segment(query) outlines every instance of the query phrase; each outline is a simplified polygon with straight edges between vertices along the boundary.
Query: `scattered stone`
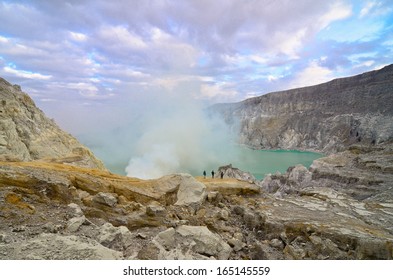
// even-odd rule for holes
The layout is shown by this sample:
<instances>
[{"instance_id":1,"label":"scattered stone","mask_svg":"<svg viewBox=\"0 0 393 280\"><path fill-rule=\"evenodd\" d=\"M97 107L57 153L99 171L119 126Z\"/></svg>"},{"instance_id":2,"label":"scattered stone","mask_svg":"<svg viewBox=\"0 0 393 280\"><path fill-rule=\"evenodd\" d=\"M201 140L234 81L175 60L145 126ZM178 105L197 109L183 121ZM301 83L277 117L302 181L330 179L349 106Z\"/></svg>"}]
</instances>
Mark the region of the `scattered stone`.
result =
<instances>
[{"instance_id":1,"label":"scattered stone","mask_svg":"<svg viewBox=\"0 0 393 280\"><path fill-rule=\"evenodd\" d=\"M270 245L275 248L281 250L285 249L284 248L284 245L282 241L278 239L273 239L270 241Z\"/></svg>"},{"instance_id":2,"label":"scattered stone","mask_svg":"<svg viewBox=\"0 0 393 280\"><path fill-rule=\"evenodd\" d=\"M208 230L207 227L197 226L184 226L186 225L175 228L170 228L158 234L148 246L149 255L144 252L140 252L139 257L146 259L208 259L212 258L217 259L228 259L231 249L229 245L222 240L222 238Z\"/></svg>"},{"instance_id":3,"label":"scattered stone","mask_svg":"<svg viewBox=\"0 0 393 280\"><path fill-rule=\"evenodd\" d=\"M75 232L79 230L79 229L86 220L85 216L80 216L72 218L68 221L66 228L69 232Z\"/></svg>"},{"instance_id":4,"label":"scattered stone","mask_svg":"<svg viewBox=\"0 0 393 280\"><path fill-rule=\"evenodd\" d=\"M125 226L115 227L109 223L104 223L99 230L100 232L98 238L98 242L104 246L118 251L122 251L128 248L133 242L133 236L129 230Z\"/></svg>"},{"instance_id":5,"label":"scattered stone","mask_svg":"<svg viewBox=\"0 0 393 280\"><path fill-rule=\"evenodd\" d=\"M5 233L1 233L0 236L0 243L4 243L7 244L12 242L12 238L6 234Z\"/></svg>"},{"instance_id":6,"label":"scattered stone","mask_svg":"<svg viewBox=\"0 0 393 280\"><path fill-rule=\"evenodd\" d=\"M142 233L138 233L137 236L138 238L145 239L147 238L147 235Z\"/></svg>"},{"instance_id":7,"label":"scattered stone","mask_svg":"<svg viewBox=\"0 0 393 280\"><path fill-rule=\"evenodd\" d=\"M213 202L217 199L218 193L217 191L210 191L212 192L208 192L207 196L207 200L210 202Z\"/></svg>"},{"instance_id":8,"label":"scattered stone","mask_svg":"<svg viewBox=\"0 0 393 280\"><path fill-rule=\"evenodd\" d=\"M117 199L113 194L100 192L94 196L93 201L110 207L114 207L115 206L117 202Z\"/></svg>"},{"instance_id":9,"label":"scattered stone","mask_svg":"<svg viewBox=\"0 0 393 280\"><path fill-rule=\"evenodd\" d=\"M12 232L22 232L26 231L26 227L24 226L17 226L16 228L15 226L12 230Z\"/></svg>"},{"instance_id":10,"label":"scattered stone","mask_svg":"<svg viewBox=\"0 0 393 280\"><path fill-rule=\"evenodd\" d=\"M217 217L220 221L221 220L227 221L229 218L229 212L227 210L223 209L222 209L217 213Z\"/></svg>"},{"instance_id":11,"label":"scattered stone","mask_svg":"<svg viewBox=\"0 0 393 280\"><path fill-rule=\"evenodd\" d=\"M237 252L241 250L245 247L246 244L243 242L235 238L233 238L228 240L228 244L232 247L235 252Z\"/></svg>"},{"instance_id":12,"label":"scattered stone","mask_svg":"<svg viewBox=\"0 0 393 280\"><path fill-rule=\"evenodd\" d=\"M166 209L159 203L155 201L154 201L146 207L146 214L149 216L161 216L165 213Z\"/></svg>"},{"instance_id":13,"label":"scattered stone","mask_svg":"<svg viewBox=\"0 0 393 280\"><path fill-rule=\"evenodd\" d=\"M78 205L74 203L70 203L69 205L68 203L68 208L70 209L70 213L71 217L79 217L84 215L79 205Z\"/></svg>"},{"instance_id":14,"label":"scattered stone","mask_svg":"<svg viewBox=\"0 0 393 280\"><path fill-rule=\"evenodd\" d=\"M50 233L57 233L63 229L63 226L59 224L56 224L56 225L51 222L49 222L43 225L43 230L44 228L45 232Z\"/></svg>"}]
</instances>

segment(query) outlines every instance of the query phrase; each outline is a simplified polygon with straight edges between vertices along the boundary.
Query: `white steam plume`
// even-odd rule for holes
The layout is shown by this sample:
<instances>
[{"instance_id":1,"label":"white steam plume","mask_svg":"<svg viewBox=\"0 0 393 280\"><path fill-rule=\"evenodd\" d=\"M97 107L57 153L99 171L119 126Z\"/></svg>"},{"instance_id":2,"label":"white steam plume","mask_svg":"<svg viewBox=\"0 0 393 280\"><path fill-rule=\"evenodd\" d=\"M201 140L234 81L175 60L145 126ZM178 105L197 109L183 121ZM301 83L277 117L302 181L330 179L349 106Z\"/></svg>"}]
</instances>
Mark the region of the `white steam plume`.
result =
<instances>
[{"instance_id":1,"label":"white steam plume","mask_svg":"<svg viewBox=\"0 0 393 280\"><path fill-rule=\"evenodd\" d=\"M145 119L147 118L142 134L135 144L133 154L126 169L127 176L147 179L160 177L167 174L181 172L185 172L193 174L202 174L203 170L210 171L210 169L216 168L220 165L228 163L230 153L228 152L228 148L232 139L227 126L220 119L209 116L195 100L185 100L181 98L172 98L170 102L166 101L160 102L159 106L152 106L150 110L146 112Z\"/></svg>"}]
</instances>

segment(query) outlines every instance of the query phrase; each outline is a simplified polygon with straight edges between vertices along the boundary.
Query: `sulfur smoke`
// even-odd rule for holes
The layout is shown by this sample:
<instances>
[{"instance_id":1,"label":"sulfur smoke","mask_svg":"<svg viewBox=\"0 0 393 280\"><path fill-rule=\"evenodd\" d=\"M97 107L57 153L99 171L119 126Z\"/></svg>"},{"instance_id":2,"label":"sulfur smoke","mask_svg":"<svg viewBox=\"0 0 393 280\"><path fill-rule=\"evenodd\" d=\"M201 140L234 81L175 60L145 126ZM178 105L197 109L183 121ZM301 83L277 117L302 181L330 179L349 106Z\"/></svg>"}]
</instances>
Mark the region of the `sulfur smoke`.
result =
<instances>
[{"instance_id":1,"label":"sulfur smoke","mask_svg":"<svg viewBox=\"0 0 393 280\"><path fill-rule=\"evenodd\" d=\"M182 88L170 92L166 91L144 92L125 96L123 102L105 103L101 106L90 106L86 108L62 108L61 112L66 112L68 117L64 119L70 122L71 131L102 160L107 168L115 173L132 177L147 179L160 177L164 175L182 172L189 173L193 175L202 175L204 169L208 173L222 165L232 163L237 151L235 146L237 133L232 131L219 116L212 115L206 110L210 104L197 99L191 93L183 94L188 89ZM69 116L74 117L71 121Z\"/></svg>"},{"instance_id":2,"label":"sulfur smoke","mask_svg":"<svg viewBox=\"0 0 393 280\"><path fill-rule=\"evenodd\" d=\"M230 159L231 152L228 151L229 144L234 141L232 134L226 124L216 116L209 115L201 104L194 100L186 100L179 98L174 98L154 105L144 112L141 119L144 124L140 136L136 141L133 147L133 151L126 169L127 176L147 179L160 177L168 174L182 172L190 173L196 175L201 175L204 169L208 172L222 164L227 164Z\"/></svg>"}]
</instances>

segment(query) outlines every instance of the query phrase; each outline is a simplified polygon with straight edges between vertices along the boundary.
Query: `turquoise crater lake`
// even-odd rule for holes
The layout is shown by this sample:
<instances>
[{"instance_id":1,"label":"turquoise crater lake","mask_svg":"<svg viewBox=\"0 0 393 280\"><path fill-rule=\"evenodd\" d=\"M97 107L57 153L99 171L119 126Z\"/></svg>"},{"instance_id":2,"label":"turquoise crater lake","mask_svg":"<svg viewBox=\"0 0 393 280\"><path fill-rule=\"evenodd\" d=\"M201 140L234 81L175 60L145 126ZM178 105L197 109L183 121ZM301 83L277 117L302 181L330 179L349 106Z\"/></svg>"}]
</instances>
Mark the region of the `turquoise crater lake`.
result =
<instances>
[{"instance_id":1,"label":"turquoise crater lake","mask_svg":"<svg viewBox=\"0 0 393 280\"><path fill-rule=\"evenodd\" d=\"M257 179L261 180L268 174L278 172L283 173L291 166L301 164L308 168L309 168L314 160L323 157L323 154L313 152L309 152L293 150L253 150L248 148L242 147L236 158L231 162L233 166L242 170L247 171L254 175Z\"/></svg>"}]
</instances>

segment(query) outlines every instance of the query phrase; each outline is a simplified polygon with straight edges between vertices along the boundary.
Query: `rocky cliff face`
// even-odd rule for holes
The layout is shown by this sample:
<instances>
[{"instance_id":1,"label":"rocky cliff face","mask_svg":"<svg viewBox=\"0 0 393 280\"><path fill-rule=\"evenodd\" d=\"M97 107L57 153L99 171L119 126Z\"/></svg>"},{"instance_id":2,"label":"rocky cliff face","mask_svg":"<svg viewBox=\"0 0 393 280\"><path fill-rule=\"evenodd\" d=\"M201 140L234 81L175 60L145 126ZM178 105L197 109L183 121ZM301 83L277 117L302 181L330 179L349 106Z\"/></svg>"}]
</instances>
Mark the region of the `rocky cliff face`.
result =
<instances>
[{"instance_id":1,"label":"rocky cliff face","mask_svg":"<svg viewBox=\"0 0 393 280\"><path fill-rule=\"evenodd\" d=\"M239 129L241 143L257 149L296 149L320 151L328 153L342 150L354 143L369 144L373 145L390 141L393 137L393 64L382 69L347 78L338 79L319 85L271 93L232 104L217 104L210 109L224 116L225 120Z\"/></svg>"},{"instance_id":2,"label":"rocky cliff face","mask_svg":"<svg viewBox=\"0 0 393 280\"><path fill-rule=\"evenodd\" d=\"M43 112L36 107L32 99L26 94L22 92L19 86L10 84L0 77L0 160L26 161L37 160L43 160L59 162L94 168L104 169L102 162L93 156L90 150L79 143L75 138L61 130L54 122L46 117Z\"/></svg>"}]
</instances>

